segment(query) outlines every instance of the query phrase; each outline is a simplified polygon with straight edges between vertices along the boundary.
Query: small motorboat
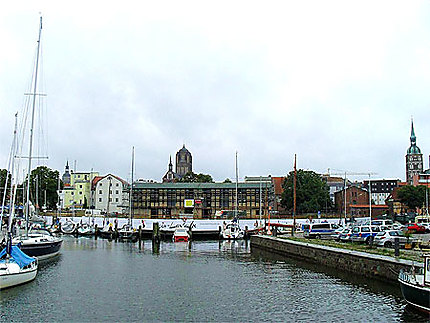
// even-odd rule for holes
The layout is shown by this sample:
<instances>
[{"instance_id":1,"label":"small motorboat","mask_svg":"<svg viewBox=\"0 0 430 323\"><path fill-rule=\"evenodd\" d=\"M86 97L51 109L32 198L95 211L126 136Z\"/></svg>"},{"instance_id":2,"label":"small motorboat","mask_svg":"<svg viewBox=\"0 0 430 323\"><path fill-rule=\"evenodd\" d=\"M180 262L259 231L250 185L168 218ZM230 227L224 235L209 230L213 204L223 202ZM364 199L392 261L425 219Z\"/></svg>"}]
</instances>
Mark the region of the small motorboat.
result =
<instances>
[{"instance_id":1,"label":"small motorboat","mask_svg":"<svg viewBox=\"0 0 430 323\"><path fill-rule=\"evenodd\" d=\"M136 236L136 230L129 224L124 224L122 228L118 230L118 238L124 240L131 240L135 238Z\"/></svg>"},{"instance_id":2,"label":"small motorboat","mask_svg":"<svg viewBox=\"0 0 430 323\"><path fill-rule=\"evenodd\" d=\"M71 220L67 218L65 223L61 223L60 228L61 232L64 234L74 234L77 228L77 224Z\"/></svg>"},{"instance_id":3,"label":"small motorboat","mask_svg":"<svg viewBox=\"0 0 430 323\"><path fill-rule=\"evenodd\" d=\"M83 224L78 225L78 227L76 230L76 234L82 236L94 236L95 234L95 229L92 225L87 223L83 223Z\"/></svg>"},{"instance_id":4,"label":"small motorboat","mask_svg":"<svg viewBox=\"0 0 430 323\"><path fill-rule=\"evenodd\" d=\"M221 237L224 239L229 240L234 240L243 239L244 237L244 230L241 229L237 221L233 220L233 221L227 224L225 224L221 233Z\"/></svg>"},{"instance_id":5,"label":"small motorboat","mask_svg":"<svg viewBox=\"0 0 430 323\"><path fill-rule=\"evenodd\" d=\"M398 278L403 296L407 302L416 308L427 313L430 313L430 254L424 254L424 267L416 268L412 267L412 268L409 272L401 271Z\"/></svg>"},{"instance_id":6,"label":"small motorboat","mask_svg":"<svg viewBox=\"0 0 430 323\"><path fill-rule=\"evenodd\" d=\"M4 248L0 253L0 289L3 289L23 284L34 280L37 274L38 267L38 263L37 258L29 257L24 253L16 246L11 246L9 253L7 250L9 247Z\"/></svg>"},{"instance_id":7,"label":"small motorboat","mask_svg":"<svg viewBox=\"0 0 430 323\"><path fill-rule=\"evenodd\" d=\"M173 241L176 242L188 242L190 239L190 235L188 229L189 228L183 227L176 227L173 234Z\"/></svg>"}]
</instances>

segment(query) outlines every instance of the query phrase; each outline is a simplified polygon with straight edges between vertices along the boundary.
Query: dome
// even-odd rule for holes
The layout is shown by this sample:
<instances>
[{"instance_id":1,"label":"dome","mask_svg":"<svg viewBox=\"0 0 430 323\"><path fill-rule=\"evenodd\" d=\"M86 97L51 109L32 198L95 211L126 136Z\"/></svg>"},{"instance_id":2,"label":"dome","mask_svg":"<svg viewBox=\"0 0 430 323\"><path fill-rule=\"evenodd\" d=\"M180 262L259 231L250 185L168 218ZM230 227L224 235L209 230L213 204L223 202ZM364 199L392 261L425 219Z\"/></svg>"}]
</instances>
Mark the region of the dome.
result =
<instances>
[{"instance_id":1,"label":"dome","mask_svg":"<svg viewBox=\"0 0 430 323\"><path fill-rule=\"evenodd\" d=\"M414 145L412 145L408 148L407 153L408 154L421 154L421 152L418 146Z\"/></svg>"}]
</instances>

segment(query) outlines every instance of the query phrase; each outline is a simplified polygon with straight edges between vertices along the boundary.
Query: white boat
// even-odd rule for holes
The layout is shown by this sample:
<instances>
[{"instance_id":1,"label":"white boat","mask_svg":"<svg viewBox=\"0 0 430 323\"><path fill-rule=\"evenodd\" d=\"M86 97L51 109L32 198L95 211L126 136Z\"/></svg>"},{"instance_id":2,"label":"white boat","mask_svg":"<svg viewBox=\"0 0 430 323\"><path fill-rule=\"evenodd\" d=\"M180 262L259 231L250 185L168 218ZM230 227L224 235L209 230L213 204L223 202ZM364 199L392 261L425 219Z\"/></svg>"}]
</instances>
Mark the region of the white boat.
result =
<instances>
[{"instance_id":1,"label":"white boat","mask_svg":"<svg viewBox=\"0 0 430 323\"><path fill-rule=\"evenodd\" d=\"M188 242L190 239L190 234L187 227L181 226L182 227L178 227L174 230L173 237L174 238L172 238L174 242Z\"/></svg>"},{"instance_id":2,"label":"white boat","mask_svg":"<svg viewBox=\"0 0 430 323\"><path fill-rule=\"evenodd\" d=\"M239 224L234 220L229 223L225 224L222 231L222 238L226 240L234 240L243 239L244 237L244 230L240 228Z\"/></svg>"},{"instance_id":3,"label":"white boat","mask_svg":"<svg viewBox=\"0 0 430 323\"><path fill-rule=\"evenodd\" d=\"M17 246L12 246L9 254L6 247L0 253L0 289L4 289L20 285L34 280L37 274L38 267L38 263L36 258L29 257L22 252Z\"/></svg>"},{"instance_id":4,"label":"white boat","mask_svg":"<svg viewBox=\"0 0 430 323\"><path fill-rule=\"evenodd\" d=\"M235 209L234 216L233 220L229 223L226 224L224 223L221 233L221 238L223 239L230 240L234 240L243 239L245 235L245 231L240 228L239 223L238 199L238 174L237 155L237 151L236 154L236 177L235 200Z\"/></svg>"},{"instance_id":5,"label":"white boat","mask_svg":"<svg viewBox=\"0 0 430 323\"><path fill-rule=\"evenodd\" d=\"M60 224L60 229L63 234L74 234L76 231L77 227L77 223L76 223L69 219L66 219L66 222Z\"/></svg>"},{"instance_id":6,"label":"white boat","mask_svg":"<svg viewBox=\"0 0 430 323\"><path fill-rule=\"evenodd\" d=\"M430 314L430 253L423 256L425 260L423 268L413 269L408 272L401 271L398 278L403 296L407 302L416 308L429 314Z\"/></svg>"},{"instance_id":7,"label":"white boat","mask_svg":"<svg viewBox=\"0 0 430 323\"><path fill-rule=\"evenodd\" d=\"M133 195L133 191L134 171L134 145L132 148L132 153L131 174L131 183L129 193L129 216L128 223L124 224L118 231L118 238L122 240L131 240L137 238L136 234L136 230L134 229L132 225L133 211L133 203L132 199Z\"/></svg>"},{"instance_id":8,"label":"white boat","mask_svg":"<svg viewBox=\"0 0 430 323\"><path fill-rule=\"evenodd\" d=\"M95 234L95 227L88 223L84 223L79 225L78 226L76 230L76 234L82 236L94 236Z\"/></svg>"}]
</instances>

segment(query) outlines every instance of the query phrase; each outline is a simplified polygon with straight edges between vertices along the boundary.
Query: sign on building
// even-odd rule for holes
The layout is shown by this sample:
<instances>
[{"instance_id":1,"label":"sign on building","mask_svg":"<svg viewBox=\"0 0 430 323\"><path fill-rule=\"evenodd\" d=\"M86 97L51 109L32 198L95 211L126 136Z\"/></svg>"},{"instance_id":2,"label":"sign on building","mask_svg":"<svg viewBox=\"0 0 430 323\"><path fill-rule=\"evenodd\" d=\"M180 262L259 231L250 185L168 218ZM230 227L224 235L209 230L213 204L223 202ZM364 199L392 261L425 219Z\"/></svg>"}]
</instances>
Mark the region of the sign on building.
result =
<instances>
[{"instance_id":1,"label":"sign on building","mask_svg":"<svg viewBox=\"0 0 430 323\"><path fill-rule=\"evenodd\" d=\"M186 208L190 208L194 207L194 199L185 199L184 202L184 207Z\"/></svg>"}]
</instances>

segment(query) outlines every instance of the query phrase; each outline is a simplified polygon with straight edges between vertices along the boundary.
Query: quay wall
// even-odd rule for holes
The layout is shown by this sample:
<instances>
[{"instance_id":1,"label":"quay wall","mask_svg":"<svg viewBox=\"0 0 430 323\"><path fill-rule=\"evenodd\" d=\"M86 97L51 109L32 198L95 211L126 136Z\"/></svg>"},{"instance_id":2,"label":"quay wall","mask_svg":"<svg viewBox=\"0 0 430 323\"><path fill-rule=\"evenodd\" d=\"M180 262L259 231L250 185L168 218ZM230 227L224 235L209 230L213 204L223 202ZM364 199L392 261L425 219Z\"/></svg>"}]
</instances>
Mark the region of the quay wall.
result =
<instances>
[{"instance_id":1,"label":"quay wall","mask_svg":"<svg viewBox=\"0 0 430 323\"><path fill-rule=\"evenodd\" d=\"M380 280L391 282L397 282L398 275L401 269L409 269L413 265L420 268L424 264L396 258L337 248L295 241L279 238L267 236L253 235L251 238L251 250L255 248L273 252L278 254L297 259L311 262L331 267Z\"/></svg>"}]
</instances>

